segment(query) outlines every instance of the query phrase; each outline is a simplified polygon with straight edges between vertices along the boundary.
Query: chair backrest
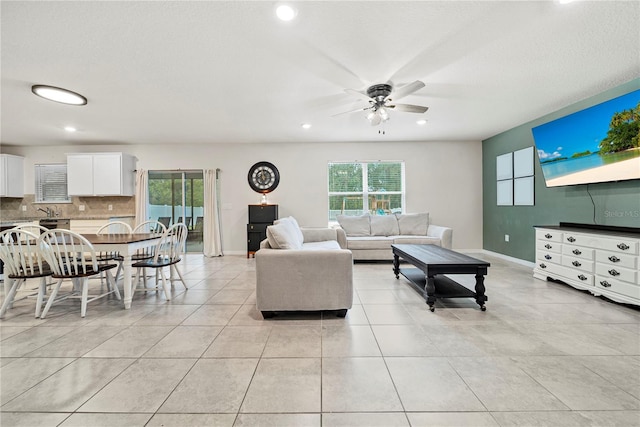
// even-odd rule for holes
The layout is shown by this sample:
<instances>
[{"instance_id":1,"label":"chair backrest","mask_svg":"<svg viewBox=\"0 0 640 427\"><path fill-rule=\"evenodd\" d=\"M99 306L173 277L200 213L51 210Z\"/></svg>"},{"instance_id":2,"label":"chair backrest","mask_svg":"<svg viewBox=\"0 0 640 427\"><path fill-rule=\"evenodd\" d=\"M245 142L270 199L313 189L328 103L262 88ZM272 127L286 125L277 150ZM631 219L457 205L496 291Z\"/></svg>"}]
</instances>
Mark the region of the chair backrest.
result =
<instances>
[{"instance_id":1,"label":"chair backrest","mask_svg":"<svg viewBox=\"0 0 640 427\"><path fill-rule=\"evenodd\" d=\"M158 220L158 222L162 223L165 227L166 228L168 228L171 221L171 217L159 217Z\"/></svg>"},{"instance_id":2,"label":"chair backrest","mask_svg":"<svg viewBox=\"0 0 640 427\"><path fill-rule=\"evenodd\" d=\"M14 228L0 232L0 258L4 264L5 274L14 275L35 275L43 273L45 263L38 248L38 236L26 230Z\"/></svg>"},{"instance_id":3,"label":"chair backrest","mask_svg":"<svg viewBox=\"0 0 640 427\"><path fill-rule=\"evenodd\" d=\"M196 219L194 230L199 231L203 231L204 220L203 216L198 216Z\"/></svg>"},{"instance_id":4,"label":"chair backrest","mask_svg":"<svg viewBox=\"0 0 640 427\"><path fill-rule=\"evenodd\" d=\"M48 228L36 224L30 223L22 223L24 224L19 224L14 227L14 229L20 229L28 231L36 235L36 236L41 234L49 230Z\"/></svg>"},{"instance_id":5,"label":"chair backrest","mask_svg":"<svg viewBox=\"0 0 640 427\"><path fill-rule=\"evenodd\" d=\"M130 225L124 222L120 221L112 221L104 225L99 228L96 234L131 234L132 230Z\"/></svg>"},{"instance_id":6,"label":"chair backrest","mask_svg":"<svg viewBox=\"0 0 640 427\"><path fill-rule=\"evenodd\" d=\"M162 234L166 231L167 227L162 223L158 221L153 220L149 220L142 223L138 225L133 229L132 233L147 233Z\"/></svg>"},{"instance_id":7,"label":"chair backrest","mask_svg":"<svg viewBox=\"0 0 640 427\"><path fill-rule=\"evenodd\" d=\"M160 258L167 258L173 261L178 261L184 252L185 245L188 233L188 230L185 224L179 223L168 228L164 233L161 239L158 243L155 250L154 259L156 261Z\"/></svg>"},{"instance_id":8,"label":"chair backrest","mask_svg":"<svg viewBox=\"0 0 640 427\"><path fill-rule=\"evenodd\" d=\"M46 232L39 237L39 249L45 261L49 264L54 275L65 276L73 276L77 274L85 274L91 271L97 271L98 266L95 249L91 243L84 237L69 230L55 229Z\"/></svg>"}]
</instances>

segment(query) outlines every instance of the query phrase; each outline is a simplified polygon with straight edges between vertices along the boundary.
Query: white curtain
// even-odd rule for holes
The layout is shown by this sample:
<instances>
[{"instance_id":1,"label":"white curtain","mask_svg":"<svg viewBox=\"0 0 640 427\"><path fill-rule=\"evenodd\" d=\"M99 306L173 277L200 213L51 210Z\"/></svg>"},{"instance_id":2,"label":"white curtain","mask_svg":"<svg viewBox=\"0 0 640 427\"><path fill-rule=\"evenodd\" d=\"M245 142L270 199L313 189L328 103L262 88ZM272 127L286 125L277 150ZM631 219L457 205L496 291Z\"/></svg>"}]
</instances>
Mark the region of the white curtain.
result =
<instances>
[{"instance_id":1,"label":"white curtain","mask_svg":"<svg viewBox=\"0 0 640 427\"><path fill-rule=\"evenodd\" d=\"M136 226L146 221L147 219L148 184L148 171L141 169L137 169L136 174L136 183L135 206L135 222Z\"/></svg>"},{"instance_id":2,"label":"white curtain","mask_svg":"<svg viewBox=\"0 0 640 427\"><path fill-rule=\"evenodd\" d=\"M217 175L219 170L213 170L209 169L204 171L204 217L203 232L204 254L206 257L223 256L222 247L222 243L220 222L218 193L218 179Z\"/></svg>"}]
</instances>

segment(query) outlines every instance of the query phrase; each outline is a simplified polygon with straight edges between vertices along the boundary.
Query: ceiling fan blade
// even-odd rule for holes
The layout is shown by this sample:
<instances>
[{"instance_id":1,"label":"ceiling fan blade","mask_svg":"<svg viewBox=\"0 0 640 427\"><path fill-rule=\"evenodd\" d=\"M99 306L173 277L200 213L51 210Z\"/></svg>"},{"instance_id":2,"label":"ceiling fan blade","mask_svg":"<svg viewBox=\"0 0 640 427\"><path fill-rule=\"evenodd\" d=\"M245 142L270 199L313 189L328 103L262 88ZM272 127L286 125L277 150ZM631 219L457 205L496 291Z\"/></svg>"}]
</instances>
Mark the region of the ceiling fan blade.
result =
<instances>
[{"instance_id":1,"label":"ceiling fan blade","mask_svg":"<svg viewBox=\"0 0 640 427\"><path fill-rule=\"evenodd\" d=\"M351 89L344 89L345 92L365 101L370 102L374 102L376 101L365 94L364 94L358 91Z\"/></svg>"},{"instance_id":2,"label":"ceiling fan blade","mask_svg":"<svg viewBox=\"0 0 640 427\"><path fill-rule=\"evenodd\" d=\"M429 107L407 104L395 104L393 105L387 105L386 107L395 109L395 110L404 112L417 113L423 113L427 111Z\"/></svg>"},{"instance_id":3,"label":"ceiling fan blade","mask_svg":"<svg viewBox=\"0 0 640 427\"><path fill-rule=\"evenodd\" d=\"M347 114L358 112L365 111L371 108L370 106L364 106L366 107L361 107L356 109L342 112L331 115L330 117L334 117L342 115Z\"/></svg>"},{"instance_id":4,"label":"ceiling fan blade","mask_svg":"<svg viewBox=\"0 0 640 427\"><path fill-rule=\"evenodd\" d=\"M410 83L394 91L390 96L394 100L398 100L426 86L422 81L417 80L412 83Z\"/></svg>"}]
</instances>

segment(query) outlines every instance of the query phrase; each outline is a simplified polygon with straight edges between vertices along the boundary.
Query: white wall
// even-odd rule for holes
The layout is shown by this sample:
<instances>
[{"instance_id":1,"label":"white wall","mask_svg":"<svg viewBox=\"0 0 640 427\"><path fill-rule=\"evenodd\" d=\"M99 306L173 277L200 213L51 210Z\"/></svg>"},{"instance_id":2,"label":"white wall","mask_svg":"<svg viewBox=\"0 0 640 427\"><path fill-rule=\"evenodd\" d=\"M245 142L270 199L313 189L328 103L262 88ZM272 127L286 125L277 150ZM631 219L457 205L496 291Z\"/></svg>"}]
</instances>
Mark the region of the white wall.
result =
<instances>
[{"instance_id":1,"label":"white wall","mask_svg":"<svg viewBox=\"0 0 640 427\"><path fill-rule=\"evenodd\" d=\"M392 160L405 161L406 185L406 213L430 212L432 223L452 227L454 231L453 248L468 249L482 249L482 151L481 141L473 142L435 142L419 143L397 142L285 144L249 144L169 145L27 147L4 147L3 151L25 156L25 193L34 193L34 163L66 162L66 153L80 152L122 151L138 157L138 167L149 170L186 169L221 169L221 200L229 208L222 211L223 247L226 254L246 253L246 241L247 205L260 203L260 195L250 189L247 182L248 167L259 161L270 161L278 167L281 175L280 185L269 197L269 202L279 204L279 216L293 215L302 226L326 226L328 205L327 194L327 162L334 161L374 160Z\"/></svg>"}]
</instances>

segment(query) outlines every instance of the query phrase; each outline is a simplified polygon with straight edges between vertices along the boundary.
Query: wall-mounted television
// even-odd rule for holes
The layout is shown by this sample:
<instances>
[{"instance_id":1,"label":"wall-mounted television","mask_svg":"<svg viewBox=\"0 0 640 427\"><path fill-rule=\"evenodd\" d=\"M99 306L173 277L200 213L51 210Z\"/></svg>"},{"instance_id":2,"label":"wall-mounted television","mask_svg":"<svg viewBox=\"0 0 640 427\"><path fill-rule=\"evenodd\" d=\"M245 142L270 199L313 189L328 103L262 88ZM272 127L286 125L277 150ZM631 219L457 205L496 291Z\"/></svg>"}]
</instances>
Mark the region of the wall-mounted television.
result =
<instances>
[{"instance_id":1,"label":"wall-mounted television","mask_svg":"<svg viewBox=\"0 0 640 427\"><path fill-rule=\"evenodd\" d=\"M536 127L532 128L533 137L547 187L551 187L626 180L640 179L640 89Z\"/></svg>"}]
</instances>

